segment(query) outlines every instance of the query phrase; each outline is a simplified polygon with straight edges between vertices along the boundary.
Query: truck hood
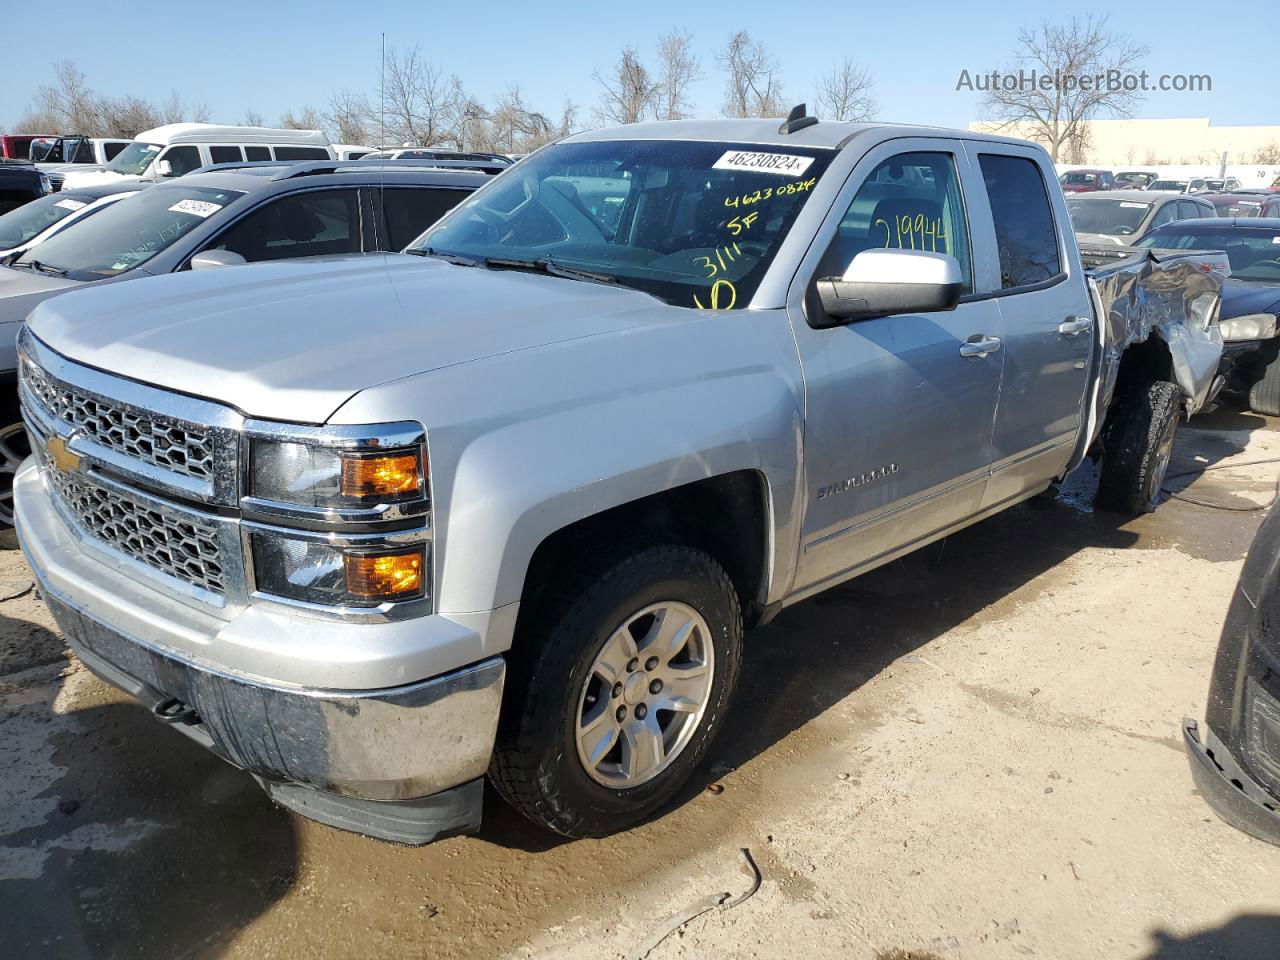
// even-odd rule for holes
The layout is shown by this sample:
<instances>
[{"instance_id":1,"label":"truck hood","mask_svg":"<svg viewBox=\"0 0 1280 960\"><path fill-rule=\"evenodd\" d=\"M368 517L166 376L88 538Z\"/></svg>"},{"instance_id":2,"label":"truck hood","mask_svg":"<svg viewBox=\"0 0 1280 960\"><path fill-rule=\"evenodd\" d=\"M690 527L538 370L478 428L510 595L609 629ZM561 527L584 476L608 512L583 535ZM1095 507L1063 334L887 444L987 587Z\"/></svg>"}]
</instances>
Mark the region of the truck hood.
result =
<instances>
[{"instance_id":1,"label":"truck hood","mask_svg":"<svg viewBox=\"0 0 1280 960\"><path fill-rule=\"evenodd\" d=\"M136 380L230 404L250 416L304 423L322 423L355 392L387 381L513 351L646 325L687 320L692 314L635 291L543 275L458 266L413 256L376 254L189 271L68 293L40 305L29 318L30 330L51 348L74 360Z\"/></svg>"}]
</instances>

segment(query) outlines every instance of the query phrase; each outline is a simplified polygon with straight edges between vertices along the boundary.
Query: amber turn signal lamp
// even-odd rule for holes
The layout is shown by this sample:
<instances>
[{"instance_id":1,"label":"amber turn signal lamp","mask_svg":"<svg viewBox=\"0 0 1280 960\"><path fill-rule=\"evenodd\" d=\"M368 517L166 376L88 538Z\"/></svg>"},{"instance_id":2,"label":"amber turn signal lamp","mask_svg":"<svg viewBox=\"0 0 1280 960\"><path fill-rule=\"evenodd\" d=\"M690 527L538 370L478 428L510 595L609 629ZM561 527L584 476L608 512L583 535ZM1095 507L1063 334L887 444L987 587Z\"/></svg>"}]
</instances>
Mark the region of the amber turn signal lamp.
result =
<instances>
[{"instance_id":1,"label":"amber turn signal lamp","mask_svg":"<svg viewBox=\"0 0 1280 960\"><path fill-rule=\"evenodd\" d=\"M343 455L341 477L341 494L346 497L367 498L394 496L421 492L422 478L417 451L410 451L384 455L364 456Z\"/></svg>"},{"instance_id":2,"label":"amber turn signal lamp","mask_svg":"<svg viewBox=\"0 0 1280 960\"><path fill-rule=\"evenodd\" d=\"M423 548L419 546L409 551L394 554L368 555L345 554L343 558L347 591L351 596L366 600L392 600L403 599L423 594L425 569Z\"/></svg>"}]
</instances>

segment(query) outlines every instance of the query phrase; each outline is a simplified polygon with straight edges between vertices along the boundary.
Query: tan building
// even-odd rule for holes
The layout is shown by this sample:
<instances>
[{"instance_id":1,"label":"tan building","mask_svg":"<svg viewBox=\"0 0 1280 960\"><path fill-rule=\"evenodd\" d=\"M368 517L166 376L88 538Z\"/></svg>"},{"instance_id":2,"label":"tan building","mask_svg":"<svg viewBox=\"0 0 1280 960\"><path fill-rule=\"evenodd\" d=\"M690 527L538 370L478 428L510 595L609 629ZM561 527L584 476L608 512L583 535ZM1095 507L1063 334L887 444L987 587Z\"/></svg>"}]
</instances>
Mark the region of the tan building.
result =
<instances>
[{"instance_id":1,"label":"tan building","mask_svg":"<svg viewBox=\"0 0 1280 960\"><path fill-rule=\"evenodd\" d=\"M1064 162L1112 167L1138 165L1219 164L1225 151L1228 164L1280 163L1280 125L1235 126L1211 124L1210 118L1135 118L1131 119L1100 119L1089 121L1087 134L1079 142L1065 146L1059 159ZM1035 139L1028 125L1005 125L988 121L975 121L968 125L972 131L998 131L1009 135Z\"/></svg>"}]
</instances>

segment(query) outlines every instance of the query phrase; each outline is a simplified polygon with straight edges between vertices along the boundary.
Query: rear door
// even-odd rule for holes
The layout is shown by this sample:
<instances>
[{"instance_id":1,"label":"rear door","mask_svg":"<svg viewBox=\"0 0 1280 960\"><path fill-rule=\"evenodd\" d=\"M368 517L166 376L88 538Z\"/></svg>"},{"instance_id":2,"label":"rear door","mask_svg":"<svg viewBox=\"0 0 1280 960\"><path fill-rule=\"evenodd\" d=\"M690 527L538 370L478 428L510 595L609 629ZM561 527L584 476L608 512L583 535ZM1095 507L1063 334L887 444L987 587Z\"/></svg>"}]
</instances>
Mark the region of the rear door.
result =
<instances>
[{"instance_id":1,"label":"rear door","mask_svg":"<svg viewBox=\"0 0 1280 960\"><path fill-rule=\"evenodd\" d=\"M1074 248L1065 202L1059 190L1050 188L1043 174L1040 150L972 141L967 146L985 187L972 205L976 251L998 268L998 285L989 295L1000 311L1004 364L999 411L994 423L992 472L984 497L984 508L1006 502L1057 477L1069 461L1080 429L1093 342L1091 305Z\"/></svg>"},{"instance_id":2,"label":"rear door","mask_svg":"<svg viewBox=\"0 0 1280 960\"><path fill-rule=\"evenodd\" d=\"M970 518L979 508L991 461L991 438L1003 363L999 309L992 299L972 295L989 284L985 267L971 256L968 206L974 190L981 189L958 141L940 138L903 138L876 145L858 162L801 265L787 302L805 379L804 514L796 590L806 593L880 562ZM815 278L842 275L853 257L864 250L889 247L947 253L959 261L968 297L954 311L875 317L828 328L814 327L822 309L813 292ZM966 342L981 339L993 344L989 353L970 356Z\"/></svg>"}]
</instances>

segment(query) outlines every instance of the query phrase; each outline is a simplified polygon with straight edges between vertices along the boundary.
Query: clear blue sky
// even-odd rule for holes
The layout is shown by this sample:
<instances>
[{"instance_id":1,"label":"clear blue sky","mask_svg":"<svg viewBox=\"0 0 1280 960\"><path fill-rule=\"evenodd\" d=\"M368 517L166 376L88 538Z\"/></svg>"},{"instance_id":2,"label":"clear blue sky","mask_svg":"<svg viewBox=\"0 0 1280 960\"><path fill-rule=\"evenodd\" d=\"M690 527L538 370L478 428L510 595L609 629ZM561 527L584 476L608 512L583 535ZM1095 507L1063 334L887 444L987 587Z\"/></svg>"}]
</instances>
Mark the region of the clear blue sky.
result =
<instances>
[{"instance_id":1,"label":"clear blue sky","mask_svg":"<svg viewBox=\"0 0 1280 960\"><path fill-rule=\"evenodd\" d=\"M323 110L335 89L377 90L379 34L386 31L388 44L417 45L487 102L510 83L518 83L530 106L556 116L566 96L580 104L582 122L599 96L591 72L605 71L629 43L651 58L657 37L674 26L691 32L704 69L695 91L700 116L717 113L724 84L713 57L731 30L746 29L769 46L779 62L788 100L813 102L817 77L847 55L871 70L882 119L962 126L976 117L978 95L954 90L961 70L989 71L1011 55L1019 27L1089 9L1073 3L1051 7L989 1L791 4L746 0L731 4L641 0L591 3L430 0L315 0L305 3L234 0L123 5L87 0L46 3L8 0L0 17L5 78L0 87L0 129L11 129L39 84L51 80L53 60L76 60L97 92L114 95L132 93L159 103L175 88L188 101L207 102L215 121L235 123L251 108L273 123L284 110L310 104ZM1142 117L1208 116L1217 124L1280 123L1272 68L1264 56L1239 53L1246 28L1211 29L1204 3L1169 0L1156 5L1113 4L1111 25L1148 44L1151 73L1206 73L1213 76L1212 93L1153 93L1138 112Z\"/></svg>"}]
</instances>

